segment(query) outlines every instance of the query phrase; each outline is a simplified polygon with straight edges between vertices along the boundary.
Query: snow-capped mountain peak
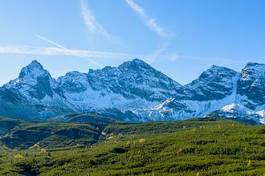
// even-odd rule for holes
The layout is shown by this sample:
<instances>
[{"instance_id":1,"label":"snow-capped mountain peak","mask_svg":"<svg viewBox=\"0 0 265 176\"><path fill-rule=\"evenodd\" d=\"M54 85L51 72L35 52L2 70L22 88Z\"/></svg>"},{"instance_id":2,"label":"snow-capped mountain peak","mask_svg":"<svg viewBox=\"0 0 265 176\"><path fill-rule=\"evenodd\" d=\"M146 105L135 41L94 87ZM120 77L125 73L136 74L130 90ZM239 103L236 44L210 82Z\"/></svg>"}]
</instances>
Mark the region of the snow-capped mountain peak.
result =
<instances>
[{"instance_id":1,"label":"snow-capped mountain peak","mask_svg":"<svg viewBox=\"0 0 265 176\"><path fill-rule=\"evenodd\" d=\"M121 70L131 70L146 69L152 69L152 67L142 60L135 58L137 59L130 60L132 61L127 61L122 64L118 67Z\"/></svg>"},{"instance_id":2,"label":"snow-capped mountain peak","mask_svg":"<svg viewBox=\"0 0 265 176\"><path fill-rule=\"evenodd\" d=\"M249 63L243 68L242 73L242 80L251 80L249 79L264 77L265 75L265 64L253 63Z\"/></svg>"},{"instance_id":3,"label":"snow-capped mountain peak","mask_svg":"<svg viewBox=\"0 0 265 176\"><path fill-rule=\"evenodd\" d=\"M108 66L101 69L94 70L90 69L88 73L81 73L76 71L70 72L56 80L52 78L48 71L44 69L42 65L35 60L21 70L19 77L0 88L0 115L30 118L45 118L63 115L70 113L89 113L94 112L108 115L119 119L128 120L144 121L151 120L177 120L186 119L194 117L203 117L215 113L225 117L234 118L252 119L256 122L265 123L264 113L265 107L265 64L249 63L240 73L228 68L214 65L202 73L198 78L187 85L183 86L140 59L135 59L126 62L117 67L112 67Z\"/></svg>"},{"instance_id":4,"label":"snow-capped mountain peak","mask_svg":"<svg viewBox=\"0 0 265 176\"><path fill-rule=\"evenodd\" d=\"M47 72L43 67L38 61L35 60L33 61L27 66L23 68L22 69L19 75L19 79L24 79L26 77L31 77L36 78L42 75L47 74Z\"/></svg>"},{"instance_id":5,"label":"snow-capped mountain peak","mask_svg":"<svg viewBox=\"0 0 265 176\"><path fill-rule=\"evenodd\" d=\"M57 81L59 83L59 87L67 91L78 92L85 91L89 85L88 80L87 74L78 72L76 71L72 71L74 72L69 72L65 74L67 75L58 78Z\"/></svg>"},{"instance_id":6,"label":"snow-capped mountain peak","mask_svg":"<svg viewBox=\"0 0 265 176\"><path fill-rule=\"evenodd\" d=\"M259 106L263 105L265 101L265 91L264 87L265 83L265 64L252 63L248 63L241 71L241 75L238 86L238 94L242 96L242 101L241 99L242 104L243 104L249 108L254 110L255 109Z\"/></svg>"},{"instance_id":7,"label":"snow-capped mountain peak","mask_svg":"<svg viewBox=\"0 0 265 176\"><path fill-rule=\"evenodd\" d=\"M46 97L53 97L55 90L57 87L57 82L53 79L48 71L43 68L43 67L38 61L34 60L28 65L21 70L18 78L14 80L11 81L3 86L4 88L9 90L18 94L30 103L36 102L34 103L36 103L40 101Z\"/></svg>"},{"instance_id":8,"label":"snow-capped mountain peak","mask_svg":"<svg viewBox=\"0 0 265 176\"><path fill-rule=\"evenodd\" d=\"M231 69L224 67L217 66L213 65L213 66L202 73L199 77L199 78L191 82L190 84L186 85L186 88L189 93L189 95L192 95L191 99L202 100L207 100L222 99L229 95L233 93L234 89L239 78L239 73Z\"/></svg>"}]
</instances>

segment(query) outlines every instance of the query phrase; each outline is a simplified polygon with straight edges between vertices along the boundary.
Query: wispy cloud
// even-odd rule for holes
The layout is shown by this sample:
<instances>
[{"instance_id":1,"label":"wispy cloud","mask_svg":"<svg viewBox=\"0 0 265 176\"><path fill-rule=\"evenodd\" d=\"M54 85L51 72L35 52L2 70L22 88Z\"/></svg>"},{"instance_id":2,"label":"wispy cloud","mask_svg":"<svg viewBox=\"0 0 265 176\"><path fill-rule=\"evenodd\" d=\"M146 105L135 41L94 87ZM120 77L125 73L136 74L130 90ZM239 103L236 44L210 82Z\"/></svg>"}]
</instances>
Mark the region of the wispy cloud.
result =
<instances>
[{"instance_id":1,"label":"wispy cloud","mask_svg":"<svg viewBox=\"0 0 265 176\"><path fill-rule=\"evenodd\" d=\"M146 13L143 7L142 7L133 0L125 0L128 5L139 15L149 28L153 31L159 36L163 38L168 37L169 35L165 30L164 28L157 24L156 19L149 17Z\"/></svg>"},{"instance_id":2,"label":"wispy cloud","mask_svg":"<svg viewBox=\"0 0 265 176\"><path fill-rule=\"evenodd\" d=\"M21 55L45 56L70 56L75 57L86 58L92 63L97 66L102 66L96 62L102 59L109 59L122 60L132 58L139 58L143 59L153 57L155 58L159 56L159 57L164 58L171 61L181 60L190 61L196 61L208 63L210 61L228 61L234 63L244 63L249 60L244 60L236 58L229 58L207 57L195 56L183 55L179 55L172 53L168 53L164 52L167 47L166 44L151 54L140 54L126 53L112 52L96 51L90 50L70 49L66 49L55 47L44 47L22 46L0 46L0 54ZM152 64L154 60L151 58L151 60L145 59L148 63Z\"/></svg>"},{"instance_id":3,"label":"wispy cloud","mask_svg":"<svg viewBox=\"0 0 265 176\"><path fill-rule=\"evenodd\" d=\"M165 56L165 53L169 46L169 43L165 43L161 45L161 46L148 56L148 60L150 64L151 63L156 62L154 61L160 58L164 56L163 55ZM166 54L167 57L169 55L167 54Z\"/></svg>"},{"instance_id":4,"label":"wispy cloud","mask_svg":"<svg viewBox=\"0 0 265 176\"><path fill-rule=\"evenodd\" d=\"M101 35L102 35L107 38L111 38L111 36L108 32L96 19L92 12L88 7L86 0L80 0L81 10L82 16L85 24L88 30L92 33L97 33Z\"/></svg>"},{"instance_id":5,"label":"wispy cloud","mask_svg":"<svg viewBox=\"0 0 265 176\"><path fill-rule=\"evenodd\" d=\"M125 53L111 52L97 51L89 50L71 49L67 49L55 47L43 47L23 46L0 46L0 54L12 54L31 55L50 55L57 56L55 55L62 56L66 56L83 57L97 59L118 59L136 57L144 57L144 55L131 54Z\"/></svg>"},{"instance_id":6,"label":"wispy cloud","mask_svg":"<svg viewBox=\"0 0 265 176\"><path fill-rule=\"evenodd\" d=\"M45 37L38 34L34 35L41 40L42 40L49 43L50 44L62 49L68 49L63 46L59 44L58 43L51 40Z\"/></svg>"},{"instance_id":7,"label":"wispy cloud","mask_svg":"<svg viewBox=\"0 0 265 176\"><path fill-rule=\"evenodd\" d=\"M70 55L68 54L74 51L68 49L60 44L45 37L38 34L35 35L35 36L43 41L47 42L52 45L56 47L57 48L46 48L28 47L23 47L25 48L18 47L8 48L12 50L9 51L17 51L22 52L17 54L24 54L37 55L33 53L38 53L38 55L62 55ZM99 63L94 61L90 59L89 62L97 66L101 66L100 65ZM81 57L83 56L80 56L76 55L76 56ZM11 52L8 54L12 54ZM6 49L8 49L7 47ZM75 56L74 54L73 56Z\"/></svg>"}]
</instances>

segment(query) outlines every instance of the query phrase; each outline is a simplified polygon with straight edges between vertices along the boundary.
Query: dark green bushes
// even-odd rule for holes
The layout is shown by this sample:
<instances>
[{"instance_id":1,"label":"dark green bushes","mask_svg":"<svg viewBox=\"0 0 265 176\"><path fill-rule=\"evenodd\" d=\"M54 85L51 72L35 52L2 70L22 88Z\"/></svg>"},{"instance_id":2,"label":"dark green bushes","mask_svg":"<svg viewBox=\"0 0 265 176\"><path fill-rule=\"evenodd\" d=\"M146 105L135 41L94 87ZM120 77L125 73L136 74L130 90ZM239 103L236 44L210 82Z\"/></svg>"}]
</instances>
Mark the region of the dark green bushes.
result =
<instances>
[{"instance_id":1,"label":"dark green bushes","mask_svg":"<svg viewBox=\"0 0 265 176\"><path fill-rule=\"evenodd\" d=\"M54 145L68 146L68 148L54 148L50 151L48 147L44 150L40 142L40 146L22 151L21 150L18 156L16 151L1 149L0 158L0 175L32 175L57 176L61 175L72 176L76 175L85 176L100 176L104 175L113 176L131 176L135 175L154 176L173 176L177 175L184 176L240 176L263 175L265 172L265 136L262 129L265 127L244 125L236 122L223 120L219 121L215 120L205 121L201 120L197 121L174 122L166 122L139 124L112 124L105 129L106 134L99 142L92 136L96 133L90 127L78 126L62 126L53 133L53 138L49 137L44 139L47 141L47 146ZM76 142L80 144L82 140L89 141L96 141L96 143L90 147L76 148L71 148Z\"/></svg>"}]
</instances>

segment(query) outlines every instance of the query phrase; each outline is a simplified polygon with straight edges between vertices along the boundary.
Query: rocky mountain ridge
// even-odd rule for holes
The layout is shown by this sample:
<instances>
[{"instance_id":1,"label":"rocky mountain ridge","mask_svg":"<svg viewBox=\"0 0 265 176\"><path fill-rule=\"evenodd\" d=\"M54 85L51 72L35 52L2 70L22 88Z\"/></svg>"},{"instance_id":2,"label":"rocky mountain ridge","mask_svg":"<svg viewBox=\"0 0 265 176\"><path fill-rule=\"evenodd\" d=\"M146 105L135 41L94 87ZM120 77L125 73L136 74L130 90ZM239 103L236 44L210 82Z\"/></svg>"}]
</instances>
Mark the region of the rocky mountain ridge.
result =
<instances>
[{"instance_id":1,"label":"rocky mountain ridge","mask_svg":"<svg viewBox=\"0 0 265 176\"><path fill-rule=\"evenodd\" d=\"M108 66L98 70L89 70L88 73L70 72L65 75L55 79L42 66L39 62L34 61L22 69L17 79L11 81L0 88L0 115L25 119L41 119L45 120L54 117L58 117L71 114L86 113L95 113L107 115L120 120L132 121L180 120L195 117L202 117L214 115L232 118L249 119L253 120L258 123L264 123L265 113L265 64L250 63L245 66L240 73L228 68L217 66L213 66L201 74L197 79L186 85L182 85L155 69L140 59L134 59L134 60L126 62L117 67L110 67Z\"/></svg>"}]
</instances>

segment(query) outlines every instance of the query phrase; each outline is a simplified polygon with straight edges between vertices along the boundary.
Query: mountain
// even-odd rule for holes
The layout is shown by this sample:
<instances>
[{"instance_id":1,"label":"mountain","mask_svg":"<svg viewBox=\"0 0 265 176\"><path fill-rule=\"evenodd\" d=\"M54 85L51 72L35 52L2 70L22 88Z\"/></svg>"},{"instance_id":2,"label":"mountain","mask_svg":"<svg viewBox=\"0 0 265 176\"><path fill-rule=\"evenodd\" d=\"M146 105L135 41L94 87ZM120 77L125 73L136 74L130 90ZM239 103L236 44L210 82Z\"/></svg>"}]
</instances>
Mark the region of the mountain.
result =
<instances>
[{"instance_id":1,"label":"mountain","mask_svg":"<svg viewBox=\"0 0 265 176\"><path fill-rule=\"evenodd\" d=\"M176 97L170 98L161 104L149 110L150 116L158 118L162 121L165 117L170 120L181 119L185 119L193 117L201 117L206 116L210 113L219 109L235 100L237 85L237 81L239 78L239 73L230 69L223 67L213 66L202 73L199 78L184 86L183 87L183 95L180 97Z\"/></svg>"},{"instance_id":2,"label":"mountain","mask_svg":"<svg viewBox=\"0 0 265 176\"><path fill-rule=\"evenodd\" d=\"M243 119L252 120L258 123L265 123L265 90L263 86L265 82L265 64L250 63L245 66L240 73L228 68L217 66L213 66L201 74L197 79L186 85L182 85L152 67L140 59L134 59L134 60L126 62L117 67L111 67L107 66L102 69L94 70L90 69L88 73L70 72L56 79L52 78L48 71L44 69L40 63L34 61L22 69L17 79L11 81L0 88L0 115L25 119L45 120L50 118L63 119L72 114L96 114L110 117L120 121L141 121L180 120L195 117L204 117L212 115Z\"/></svg>"},{"instance_id":3,"label":"mountain","mask_svg":"<svg viewBox=\"0 0 265 176\"><path fill-rule=\"evenodd\" d=\"M178 94L182 90L182 86L176 82L147 64L143 60L135 59L124 63L118 67L106 67L101 70L91 70L87 73L70 72L56 80L52 78L50 74L36 61L34 61L22 69L19 78L9 82L1 88L0 101L3 108L0 109L1 115L33 119L37 118L44 119L48 117L57 116L74 113L87 113L93 112L105 114L118 118L123 117L122 119L127 118L126 120L139 120L137 116L132 111L157 104L167 98Z\"/></svg>"},{"instance_id":4,"label":"mountain","mask_svg":"<svg viewBox=\"0 0 265 176\"><path fill-rule=\"evenodd\" d=\"M259 107L264 105L265 99L265 87L264 89L265 81L265 64L252 63L248 63L250 64L247 64L243 70L242 70L238 88L238 94L242 97L241 102L243 104L247 107L253 110L260 108L262 109L265 107Z\"/></svg>"},{"instance_id":5,"label":"mountain","mask_svg":"<svg viewBox=\"0 0 265 176\"><path fill-rule=\"evenodd\" d=\"M199 78L191 82L190 84L186 85L186 88L190 95L189 99L193 100L206 101L223 99L228 96L236 92L235 91L236 86L235 84L240 74L233 70L223 67L216 66L214 65L209 69L203 72L199 77Z\"/></svg>"},{"instance_id":6,"label":"mountain","mask_svg":"<svg viewBox=\"0 0 265 176\"><path fill-rule=\"evenodd\" d=\"M242 70L240 76L240 77L237 83L237 94L236 98L233 103L230 104L221 109L221 115L222 113L228 116L239 117L243 118L247 120L253 120L259 123L265 123L265 88L264 89L265 81L265 64L252 63L248 63Z\"/></svg>"},{"instance_id":7,"label":"mountain","mask_svg":"<svg viewBox=\"0 0 265 176\"><path fill-rule=\"evenodd\" d=\"M18 117L30 119L41 118L45 118L49 116L53 116L59 113L66 113L71 112L71 108L68 108L67 103L60 95L58 89L58 84L56 80L52 78L48 71L43 68L41 64L34 60L27 66L22 69L17 79L11 81L0 88L0 107L1 105L0 114L2 115L14 117Z\"/></svg>"}]
</instances>

